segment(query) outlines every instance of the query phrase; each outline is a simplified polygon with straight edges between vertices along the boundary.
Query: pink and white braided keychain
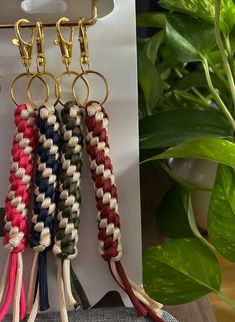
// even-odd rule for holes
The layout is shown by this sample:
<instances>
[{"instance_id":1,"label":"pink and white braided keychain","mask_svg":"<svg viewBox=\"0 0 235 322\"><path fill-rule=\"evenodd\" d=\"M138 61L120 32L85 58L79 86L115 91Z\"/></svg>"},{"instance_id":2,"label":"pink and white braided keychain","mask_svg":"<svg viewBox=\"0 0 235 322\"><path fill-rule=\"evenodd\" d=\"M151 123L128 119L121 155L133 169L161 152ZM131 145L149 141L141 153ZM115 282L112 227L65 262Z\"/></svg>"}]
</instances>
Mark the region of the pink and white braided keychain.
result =
<instances>
[{"instance_id":1,"label":"pink and white braided keychain","mask_svg":"<svg viewBox=\"0 0 235 322\"><path fill-rule=\"evenodd\" d=\"M121 241L120 220L118 212L118 203L117 190L110 153L109 139L107 131L108 123L108 116L103 106L95 101L90 101L85 108L86 114L85 121L87 129L86 144L86 150L90 157L90 168L95 190L96 204L98 211L98 223L99 233L98 237L99 241L99 252L103 259L107 261L111 272L117 282L129 296L134 306L140 315L144 316L148 316L154 321L158 322L163 321L161 318L162 311L161 310L162 305L149 297L145 292L143 288L138 285L127 276L121 263L122 252L123 252Z\"/></svg>"},{"instance_id":2,"label":"pink and white braided keychain","mask_svg":"<svg viewBox=\"0 0 235 322\"><path fill-rule=\"evenodd\" d=\"M6 216L5 214L4 240L4 246L10 253L7 260L0 289L0 301L3 302L0 312L0 321L3 321L11 305L13 298L13 322L16 322L25 318L26 312L26 302L23 278L23 264L22 253L28 241L27 228L27 216L30 200L30 189L33 173L33 156L36 144L35 119L35 112L29 107L25 105L18 105L15 114L16 132L14 136L11 153L12 157L10 169L10 178L9 176L10 186L5 203Z\"/></svg>"}]
</instances>

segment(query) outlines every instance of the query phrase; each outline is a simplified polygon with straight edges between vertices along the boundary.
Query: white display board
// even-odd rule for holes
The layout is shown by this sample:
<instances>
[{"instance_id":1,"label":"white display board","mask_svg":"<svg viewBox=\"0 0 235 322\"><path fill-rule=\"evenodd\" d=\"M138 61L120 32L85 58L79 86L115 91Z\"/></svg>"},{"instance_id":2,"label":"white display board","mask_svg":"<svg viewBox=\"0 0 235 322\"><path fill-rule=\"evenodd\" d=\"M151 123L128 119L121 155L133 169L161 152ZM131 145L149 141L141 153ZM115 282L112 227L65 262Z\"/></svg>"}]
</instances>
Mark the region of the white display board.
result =
<instances>
[{"instance_id":1,"label":"white display board","mask_svg":"<svg viewBox=\"0 0 235 322\"><path fill-rule=\"evenodd\" d=\"M105 107L110 117L109 130L111 152L119 195L122 238L124 251L122 262L128 274L137 282L141 283L142 277L140 199L139 188L139 164L137 84L136 41L135 16L135 0L116 0L114 4L112 0L99 0L99 15L102 16L95 25L88 28L88 34L92 69L98 70L106 76L110 87L110 95ZM82 199L79 247L79 256L73 263L75 269L91 303L94 304L110 290L117 290L122 296L126 304L130 304L125 294L116 283L110 273L107 264L98 254L97 228L95 200L93 186L89 171L88 158L85 156L82 178ZM12 139L14 132L13 114L15 106L9 95L9 86L12 79L19 73L23 71L18 50L10 42L15 36L13 30L0 30L0 82L1 88L0 95L1 99L0 118L0 207L4 207L4 202L8 189L8 181ZM57 75L66 69L61 62L60 47L53 45L53 41L56 37L55 29L45 30L47 69ZM27 16L20 9L19 0L15 1L1 0L0 23L10 22ZM52 252L48 252L49 284L49 291L51 309L58 309L56 282L57 260ZM65 13L64 15L74 20L83 15L90 17L90 1L86 0L80 1L69 0L68 5L70 15ZM34 253L28 246L24 254L25 271L24 272L26 284L29 277L32 260ZM76 30L73 64L73 69L79 70L79 48ZM0 271L1 276L7 252L1 248L0 253L1 262ZM53 14L40 16L43 21L57 21ZM17 96L24 91L24 87L17 87ZM18 7L14 10L13 1Z\"/></svg>"},{"instance_id":2,"label":"white display board","mask_svg":"<svg viewBox=\"0 0 235 322\"><path fill-rule=\"evenodd\" d=\"M91 16L91 9L92 7L91 0L62 0L67 4L67 10L63 12L57 9L58 10L54 13L51 12L50 7L51 7L50 2L57 2L57 8L60 8L59 3L61 0L27 0L27 2L31 2L32 5L34 1L38 3L37 7L34 5L36 11L41 14L28 14L21 9L21 4L26 0L0 0L0 24L11 24L19 19L24 18L28 19L32 22L35 22L39 17L42 18L45 23L53 22L60 18L63 14L69 18L74 21L78 20L78 17L84 16L88 18ZM99 0L98 5L99 17L101 18L106 16L112 12L114 8L114 0ZM45 2L48 2L48 6L46 6ZM45 11L49 11L46 14Z\"/></svg>"}]
</instances>

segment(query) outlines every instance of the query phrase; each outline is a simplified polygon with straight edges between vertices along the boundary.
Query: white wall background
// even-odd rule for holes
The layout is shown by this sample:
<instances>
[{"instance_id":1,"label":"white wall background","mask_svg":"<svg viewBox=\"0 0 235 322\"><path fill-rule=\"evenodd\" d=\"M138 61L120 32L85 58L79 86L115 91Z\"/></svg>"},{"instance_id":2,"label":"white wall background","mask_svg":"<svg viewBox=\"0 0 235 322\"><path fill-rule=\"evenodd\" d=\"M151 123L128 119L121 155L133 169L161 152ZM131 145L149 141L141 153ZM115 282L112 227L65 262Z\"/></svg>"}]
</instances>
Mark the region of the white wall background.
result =
<instances>
[{"instance_id":1,"label":"white wall background","mask_svg":"<svg viewBox=\"0 0 235 322\"><path fill-rule=\"evenodd\" d=\"M110 97L105 106L110 117L109 130L112 157L119 195L120 212L122 228L122 235L124 248L123 263L129 276L141 283L141 238L138 151L138 119L137 96L136 45L135 16L135 0L116 0L114 10L108 14L113 5L111 0L99 0L101 11L104 17L99 19L95 26L90 27L88 31L92 67L103 73L107 77L110 87ZM85 162L82 177L82 203L79 248L79 256L74 262L74 266L92 304L96 303L108 290L119 290L128 305L126 297L114 281L108 270L107 264L98 256L97 226L94 193L87 162ZM8 190L8 182L11 144L14 131L13 114L15 107L9 96L8 92L10 83L16 74L23 71L19 56L18 49L11 44L11 40L15 37L13 30L0 30L0 83L1 87L0 96L1 100L0 117L0 207L4 207L4 200ZM47 64L47 69L57 75L64 70L58 46L52 45L56 35L54 29L45 31ZM19 7L14 10L13 1L1 0L0 21L9 23L26 16L22 12ZM50 303L52 308L57 308L56 275L57 263L53 254L49 252L49 281ZM72 20L82 14L90 16L90 0L75 1L68 1ZM25 269L25 277L26 283L29 276L33 252L30 248L24 253ZM79 70L79 59L78 42L76 33L73 66L75 70ZM1 277L6 252L0 249L1 266L0 271ZM17 97L23 93L24 87L17 86ZM48 17L42 15L42 21L48 21ZM57 20L51 15L50 20Z\"/></svg>"}]
</instances>

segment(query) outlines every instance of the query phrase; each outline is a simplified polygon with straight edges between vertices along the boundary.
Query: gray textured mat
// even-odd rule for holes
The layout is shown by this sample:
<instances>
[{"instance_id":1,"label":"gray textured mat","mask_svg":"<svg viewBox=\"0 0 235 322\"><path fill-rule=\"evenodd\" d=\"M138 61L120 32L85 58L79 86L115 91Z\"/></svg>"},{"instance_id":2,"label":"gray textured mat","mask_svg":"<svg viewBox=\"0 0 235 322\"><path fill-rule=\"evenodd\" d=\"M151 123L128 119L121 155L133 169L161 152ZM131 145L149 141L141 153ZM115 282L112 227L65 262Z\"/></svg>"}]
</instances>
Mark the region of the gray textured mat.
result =
<instances>
[{"instance_id":1,"label":"gray textured mat","mask_svg":"<svg viewBox=\"0 0 235 322\"><path fill-rule=\"evenodd\" d=\"M140 322L151 322L150 318L139 317L134 309L121 307L122 308L106 308L92 309L84 311L83 310L79 311L74 311L69 313L69 322L135 322L133 321ZM39 314L36 320L38 322L55 322L60 321L60 314L56 313L48 313L44 314ZM175 319L169 313L164 311L163 318L165 322L179 322ZM3 320L6 322L12 322L11 317L10 316Z\"/></svg>"}]
</instances>

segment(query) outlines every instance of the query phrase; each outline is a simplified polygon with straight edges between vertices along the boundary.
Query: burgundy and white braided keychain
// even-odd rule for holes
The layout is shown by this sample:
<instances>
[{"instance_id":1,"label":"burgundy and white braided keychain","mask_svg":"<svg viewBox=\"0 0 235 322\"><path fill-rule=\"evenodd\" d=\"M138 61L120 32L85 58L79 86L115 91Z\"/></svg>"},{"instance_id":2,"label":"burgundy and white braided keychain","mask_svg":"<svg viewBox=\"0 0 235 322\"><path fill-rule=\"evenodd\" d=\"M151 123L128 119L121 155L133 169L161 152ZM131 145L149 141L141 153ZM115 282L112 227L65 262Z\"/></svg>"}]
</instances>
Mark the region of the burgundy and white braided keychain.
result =
<instances>
[{"instance_id":1,"label":"burgundy and white braided keychain","mask_svg":"<svg viewBox=\"0 0 235 322\"><path fill-rule=\"evenodd\" d=\"M107 131L108 123L108 116L103 106L95 101L90 101L85 108L86 114L85 121L87 129L86 144L86 150L90 157L90 165L91 175L94 182L95 191L96 205L98 212L97 216L99 232L98 236L99 242L99 252L103 259L108 262L110 270L119 285L126 291L139 314L144 316L148 316L154 321L162 321L161 317L161 304L151 299L145 292L143 288L138 285L127 276L121 263L121 259L123 250L121 242L120 217L118 211L118 202L117 191L110 152L109 140Z\"/></svg>"},{"instance_id":2,"label":"burgundy and white braided keychain","mask_svg":"<svg viewBox=\"0 0 235 322\"><path fill-rule=\"evenodd\" d=\"M109 92L108 84L106 78L100 73L90 69L86 23L84 18L79 19L79 38L81 53L81 59L80 57L81 67L83 72L75 78L72 88L75 99L78 105L82 106L83 104L79 102L75 87L78 80L83 77L87 79L89 75L93 74L101 78L104 82L106 89L106 94L102 103L95 101L88 102L84 108L86 114L85 121L87 130L86 143L86 150L90 157L90 165L91 175L94 182L96 203L98 214L97 218L98 222L99 233L98 237L99 241L99 252L103 259L108 262L111 273L117 282L128 295L135 308L141 316L149 316L153 321L160 322L164 321L160 317L162 313L161 309L162 305L152 299L147 295L142 287L138 285L127 276L120 260L122 256L123 250L121 242L120 219L118 211L118 202L117 191L110 152L109 140L107 131L108 123L108 117L107 113L102 105L107 100Z\"/></svg>"}]
</instances>

